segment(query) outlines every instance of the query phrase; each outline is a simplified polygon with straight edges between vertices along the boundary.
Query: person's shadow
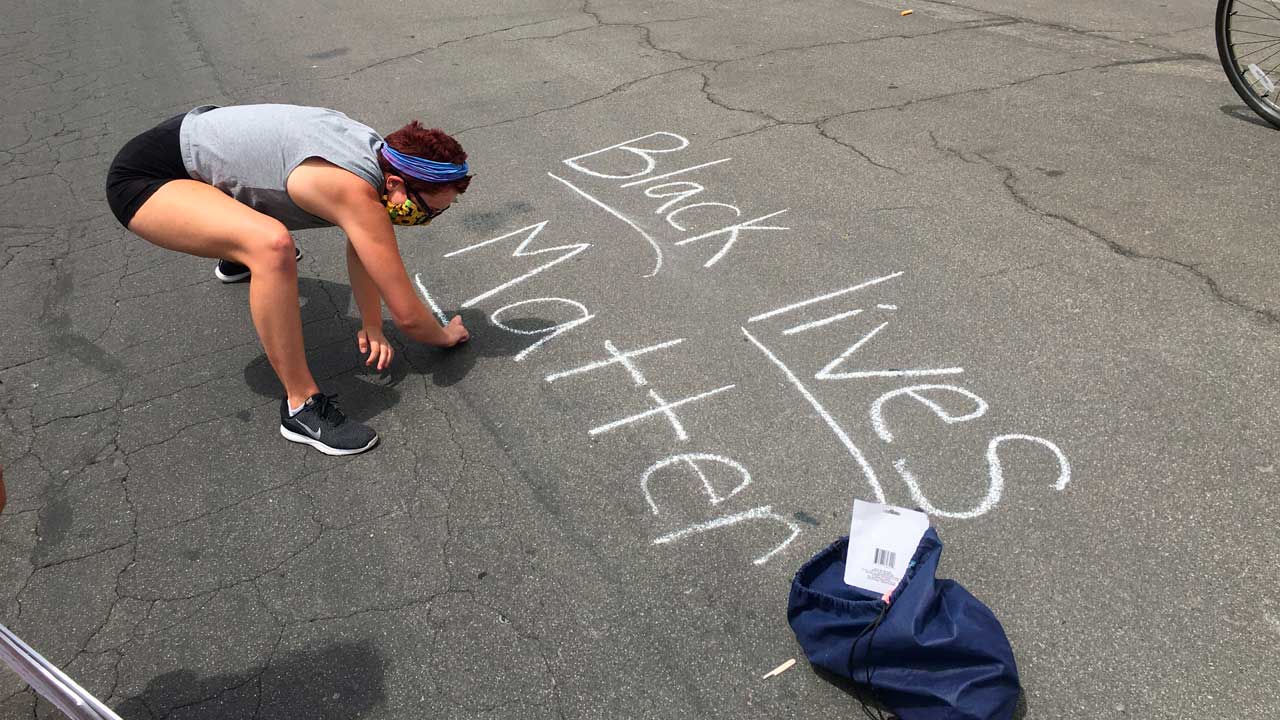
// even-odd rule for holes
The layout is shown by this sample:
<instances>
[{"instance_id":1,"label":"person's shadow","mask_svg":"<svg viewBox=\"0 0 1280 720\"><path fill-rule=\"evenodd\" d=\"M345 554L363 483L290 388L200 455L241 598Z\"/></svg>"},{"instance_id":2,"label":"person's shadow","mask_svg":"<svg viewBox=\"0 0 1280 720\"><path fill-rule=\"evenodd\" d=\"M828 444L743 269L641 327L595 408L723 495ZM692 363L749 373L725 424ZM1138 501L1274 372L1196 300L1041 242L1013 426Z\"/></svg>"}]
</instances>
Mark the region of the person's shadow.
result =
<instances>
[{"instance_id":1,"label":"person's shadow","mask_svg":"<svg viewBox=\"0 0 1280 720\"><path fill-rule=\"evenodd\" d=\"M384 681L387 663L371 642L339 642L312 651L295 651L276 658L264 669L200 677L194 670L178 670L153 678L140 694L126 699L114 710L123 718L168 717L176 708L188 720L266 717L284 720L350 719L362 717L387 701Z\"/></svg>"},{"instance_id":2,"label":"person's shadow","mask_svg":"<svg viewBox=\"0 0 1280 720\"><path fill-rule=\"evenodd\" d=\"M546 336L541 331L554 327L556 322L535 317L502 317L502 324L518 333L493 325L483 312L471 309L457 310L443 309L448 317L460 314L471 335L468 341L453 348L442 349L425 346L405 337L390 322L384 321L383 332L396 348L397 356L390 368L381 373L366 366L355 342L360 322L353 305L349 285L304 276L299 279L299 292L307 358L313 374L324 393L340 395L344 411L358 420L365 421L398 404L402 395L396 387L411 373L430 377L435 386L448 387L464 379L480 358L514 356ZM244 367L245 382L256 394L269 398L280 398L285 393L264 353Z\"/></svg>"}]
</instances>

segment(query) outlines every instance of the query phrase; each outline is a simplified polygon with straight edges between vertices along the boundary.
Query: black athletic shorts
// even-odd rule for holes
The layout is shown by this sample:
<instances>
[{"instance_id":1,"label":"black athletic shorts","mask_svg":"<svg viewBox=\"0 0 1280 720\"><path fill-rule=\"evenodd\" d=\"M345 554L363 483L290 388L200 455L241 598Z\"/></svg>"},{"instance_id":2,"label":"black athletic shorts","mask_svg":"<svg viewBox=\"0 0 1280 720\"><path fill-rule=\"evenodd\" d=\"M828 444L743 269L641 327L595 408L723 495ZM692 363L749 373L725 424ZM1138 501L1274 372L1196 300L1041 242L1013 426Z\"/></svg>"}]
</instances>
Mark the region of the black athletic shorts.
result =
<instances>
[{"instance_id":1,"label":"black athletic shorts","mask_svg":"<svg viewBox=\"0 0 1280 720\"><path fill-rule=\"evenodd\" d=\"M116 218L127 228L139 208L166 182L176 179L191 179L182 160L179 135L185 112L172 118L130 140L114 158L107 173L106 188L107 201Z\"/></svg>"}]
</instances>

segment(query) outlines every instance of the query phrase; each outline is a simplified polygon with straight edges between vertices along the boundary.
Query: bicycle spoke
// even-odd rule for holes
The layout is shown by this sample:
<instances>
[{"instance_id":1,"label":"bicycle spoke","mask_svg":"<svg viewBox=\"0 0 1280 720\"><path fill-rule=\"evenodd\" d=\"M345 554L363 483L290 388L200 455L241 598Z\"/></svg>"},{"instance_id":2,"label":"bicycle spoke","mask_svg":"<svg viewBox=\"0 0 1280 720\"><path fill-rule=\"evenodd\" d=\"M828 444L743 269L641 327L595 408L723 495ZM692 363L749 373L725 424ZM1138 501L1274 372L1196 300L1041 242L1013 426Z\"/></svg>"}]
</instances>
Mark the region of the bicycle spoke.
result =
<instances>
[{"instance_id":1,"label":"bicycle spoke","mask_svg":"<svg viewBox=\"0 0 1280 720\"><path fill-rule=\"evenodd\" d=\"M1269 47L1265 48L1260 48L1252 52L1240 55L1233 54L1237 63L1241 68L1246 67L1250 63L1245 62L1245 58L1258 53L1264 52L1270 49Z\"/></svg>"},{"instance_id":2,"label":"bicycle spoke","mask_svg":"<svg viewBox=\"0 0 1280 720\"><path fill-rule=\"evenodd\" d=\"M1268 56L1257 63L1256 64L1260 67L1269 60L1279 54L1280 54L1280 50L1277 51Z\"/></svg>"},{"instance_id":3,"label":"bicycle spoke","mask_svg":"<svg viewBox=\"0 0 1280 720\"><path fill-rule=\"evenodd\" d=\"M1264 37L1273 39L1280 40L1280 35L1273 35L1262 33L1255 32L1244 30L1232 30L1231 33L1233 35L1241 33Z\"/></svg>"},{"instance_id":4,"label":"bicycle spoke","mask_svg":"<svg viewBox=\"0 0 1280 720\"><path fill-rule=\"evenodd\" d=\"M1280 15L1274 15L1270 13L1266 10L1255 6L1241 0L1239 4L1254 10L1276 20L1280 20Z\"/></svg>"},{"instance_id":5,"label":"bicycle spoke","mask_svg":"<svg viewBox=\"0 0 1280 720\"><path fill-rule=\"evenodd\" d=\"M1276 55L1280 55L1280 50L1274 51L1276 52L1269 55L1253 64L1261 68L1263 63L1272 58L1275 58ZM1236 57L1235 62L1239 63L1240 59ZM1244 68L1240 68L1243 73ZM1263 50L1266 50L1266 47L1263 47Z\"/></svg>"},{"instance_id":6,"label":"bicycle spoke","mask_svg":"<svg viewBox=\"0 0 1280 720\"><path fill-rule=\"evenodd\" d=\"M1280 44L1280 41L1276 41L1265 47L1256 49L1242 55L1236 54L1234 51L1235 46L1231 45L1232 53L1238 63L1244 58L1258 53L1267 51L1271 47L1277 44Z\"/></svg>"},{"instance_id":7,"label":"bicycle spoke","mask_svg":"<svg viewBox=\"0 0 1280 720\"><path fill-rule=\"evenodd\" d=\"M1244 78L1255 96L1265 100L1270 104L1275 104L1273 101L1265 97L1268 93L1260 92L1258 87L1254 86L1261 86L1261 81L1254 77L1248 72L1248 68L1237 65L1240 76ZM1280 50L1278 50L1255 64L1261 67L1261 65L1277 55L1280 55ZM1269 77L1275 73L1276 69L1274 66L1268 76Z\"/></svg>"}]
</instances>

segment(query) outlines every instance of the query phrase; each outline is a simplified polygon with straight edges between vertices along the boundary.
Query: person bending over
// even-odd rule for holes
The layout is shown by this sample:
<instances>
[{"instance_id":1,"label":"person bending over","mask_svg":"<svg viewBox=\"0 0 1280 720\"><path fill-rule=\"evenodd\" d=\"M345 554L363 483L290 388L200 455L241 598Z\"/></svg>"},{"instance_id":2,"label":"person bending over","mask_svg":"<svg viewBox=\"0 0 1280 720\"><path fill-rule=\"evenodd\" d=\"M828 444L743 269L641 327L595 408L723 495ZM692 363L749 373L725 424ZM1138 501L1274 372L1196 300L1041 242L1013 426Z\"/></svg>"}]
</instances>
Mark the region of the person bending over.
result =
<instances>
[{"instance_id":1,"label":"person bending over","mask_svg":"<svg viewBox=\"0 0 1280 720\"><path fill-rule=\"evenodd\" d=\"M280 434L289 441L307 444L329 455L351 455L371 449L379 438L369 426L348 419L317 386L306 361L298 293L297 252L290 230L337 226L347 235L346 254L351 289L363 321L356 340L367 365L384 370L395 356L381 329L383 301L397 327L414 341L446 348L468 340L468 331L457 317L442 327L415 292L399 253L393 225L426 225L466 191L471 178L462 146L449 135L414 122L384 137L337 111L323 108L268 104L224 107L202 106L170 119L130 140L114 159L107 174L106 198L117 219L130 231L157 246L197 256L220 259L214 274L225 281L248 280L251 317L269 361L285 390L280 406Z\"/></svg>"}]
</instances>

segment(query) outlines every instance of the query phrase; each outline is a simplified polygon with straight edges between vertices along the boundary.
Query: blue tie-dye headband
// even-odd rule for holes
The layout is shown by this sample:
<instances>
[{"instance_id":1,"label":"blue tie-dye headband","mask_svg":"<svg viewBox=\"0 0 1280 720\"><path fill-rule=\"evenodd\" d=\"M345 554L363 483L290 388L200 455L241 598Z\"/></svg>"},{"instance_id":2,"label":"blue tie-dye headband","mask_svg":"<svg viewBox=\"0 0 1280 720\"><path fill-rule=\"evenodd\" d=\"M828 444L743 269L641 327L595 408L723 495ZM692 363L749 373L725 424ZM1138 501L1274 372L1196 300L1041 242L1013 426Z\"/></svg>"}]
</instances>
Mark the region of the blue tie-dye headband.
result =
<instances>
[{"instance_id":1,"label":"blue tie-dye headband","mask_svg":"<svg viewBox=\"0 0 1280 720\"><path fill-rule=\"evenodd\" d=\"M392 166L411 177L428 182L441 183L464 179L469 174L469 167L467 163L458 164L434 161L401 153L384 142L381 151L383 155Z\"/></svg>"}]
</instances>

